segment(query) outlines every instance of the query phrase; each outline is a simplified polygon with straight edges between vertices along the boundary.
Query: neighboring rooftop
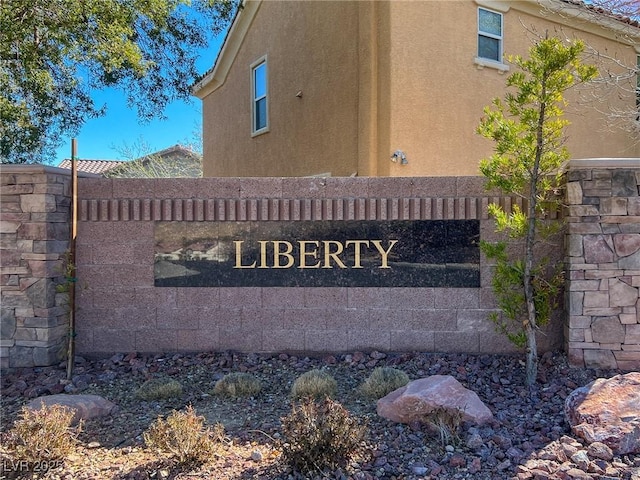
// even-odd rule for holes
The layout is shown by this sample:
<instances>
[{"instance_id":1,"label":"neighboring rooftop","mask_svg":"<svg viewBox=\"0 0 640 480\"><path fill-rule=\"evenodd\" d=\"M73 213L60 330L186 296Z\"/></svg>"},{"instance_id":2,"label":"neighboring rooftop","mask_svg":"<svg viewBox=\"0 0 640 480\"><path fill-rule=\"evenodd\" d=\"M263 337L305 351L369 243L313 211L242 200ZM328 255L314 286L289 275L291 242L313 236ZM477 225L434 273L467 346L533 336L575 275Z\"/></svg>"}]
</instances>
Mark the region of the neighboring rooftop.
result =
<instances>
[{"instance_id":1,"label":"neighboring rooftop","mask_svg":"<svg viewBox=\"0 0 640 480\"><path fill-rule=\"evenodd\" d=\"M78 172L88 173L105 176L130 177L162 176L191 177L201 176L201 155L191 149L180 144L176 144L165 149L145 155L130 161L114 160L76 159L76 165ZM57 167L71 170L71 159L65 159ZM149 166L161 165L161 167L153 168Z\"/></svg>"},{"instance_id":2,"label":"neighboring rooftop","mask_svg":"<svg viewBox=\"0 0 640 480\"><path fill-rule=\"evenodd\" d=\"M76 159L76 165L77 171L101 175L108 171L125 163L124 161L116 160L105 160L83 159ZM58 166L59 168L70 169L72 167L70 159L64 159Z\"/></svg>"}]
</instances>

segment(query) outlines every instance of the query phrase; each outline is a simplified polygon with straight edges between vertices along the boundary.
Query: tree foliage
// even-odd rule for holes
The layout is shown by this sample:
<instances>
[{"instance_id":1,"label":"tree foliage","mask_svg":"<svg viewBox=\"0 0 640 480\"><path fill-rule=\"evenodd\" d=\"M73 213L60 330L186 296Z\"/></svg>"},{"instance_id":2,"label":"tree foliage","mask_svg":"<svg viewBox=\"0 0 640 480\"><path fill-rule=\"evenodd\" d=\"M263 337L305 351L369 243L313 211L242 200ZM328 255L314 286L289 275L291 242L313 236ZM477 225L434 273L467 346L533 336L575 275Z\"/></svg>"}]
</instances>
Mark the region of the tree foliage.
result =
<instances>
[{"instance_id":1,"label":"tree foliage","mask_svg":"<svg viewBox=\"0 0 640 480\"><path fill-rule=\"evenodd\" d=\"M477 132L495 142L494 155L480 162L480 171L487 179L486 186L523 199L523 209L515 205L512 211L507 211L498 204L489 204L489 212L496 222L497 231L506 233L512 244L482 242L481 247L486 256L496 261L493 288L503 315L494 317L499 329L518 345L527 348L527 385L535 384L537 373L537 352L536 333L549 319L562 282L561 269L535 248L538 243L547 241L558 229L558 222L553 220L553 211L558 209L560 200L558 194L562 178L562 165L570 158L564 143L563 131L569 122L562 117L566 103L563 93L573 86L593 79L597 73L595 66L583 64L580 59L585 44L578 40L567 45L553 37L540 40L529 49L529 60L516 55L509 60L520 69L509 76L506 83L509 88L516 89L506 93L504 100L494 99L492 107L486 107Z\"/></svg>"},{"instance_id":2,"label":"tree foliage","mask_svg":"<svg viewBox=\"0 0 640 480\"><path fill-rule=\"evenodd\" d=\"M137 109L138 115L143 121L162 115L164 107L175 99L189 99L189 88L197 76L196 66L197 50L206 46L211 36L221 31L235 11L238 0L0 0L0 158L3 163L22 163L41 162L50 157L64 135L75 135L85 120L105 114L106 106L93 104L91 91L108 87L119 87L126 93L129 104Z\"/></svg>"}]
</instances>

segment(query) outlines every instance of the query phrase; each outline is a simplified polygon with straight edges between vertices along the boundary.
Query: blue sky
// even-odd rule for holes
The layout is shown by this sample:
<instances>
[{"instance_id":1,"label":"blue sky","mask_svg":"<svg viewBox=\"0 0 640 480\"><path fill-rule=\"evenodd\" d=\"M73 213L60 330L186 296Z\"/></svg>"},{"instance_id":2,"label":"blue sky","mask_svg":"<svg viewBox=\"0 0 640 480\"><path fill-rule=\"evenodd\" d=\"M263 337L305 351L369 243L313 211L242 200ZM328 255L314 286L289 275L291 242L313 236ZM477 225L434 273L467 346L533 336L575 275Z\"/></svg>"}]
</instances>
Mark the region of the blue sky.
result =
<instances>
[{"instance_id":1,"label":"blue sky","mask_svg":"<svg viewBox=\"0 0 640 480\"><path fill-rule=\"evenodd\" d=\"M77 157L81 159L98 159L103 160L122 159L122 153L128 150L142 155L167 148L179 143L184 144L193 143L198 138L196 134L201 128L201 100L193 96L190 102L174 102L165 109L166 119L141 122L136 115L136 108L128 108L125 96L122 92L114 89L108 89L96 92L93 96L96 105L100 106L106 103L107 111L105 116L87 121L77 136ZM212 67L224 38L225 31L211 41L211 45L201 53L197 66L200 74ZM62 160L71 156L71 138L66 138L58 149L53 165L58 165ZM143 145L145 151L140 151Z\"/></svg>"}]
</instances>

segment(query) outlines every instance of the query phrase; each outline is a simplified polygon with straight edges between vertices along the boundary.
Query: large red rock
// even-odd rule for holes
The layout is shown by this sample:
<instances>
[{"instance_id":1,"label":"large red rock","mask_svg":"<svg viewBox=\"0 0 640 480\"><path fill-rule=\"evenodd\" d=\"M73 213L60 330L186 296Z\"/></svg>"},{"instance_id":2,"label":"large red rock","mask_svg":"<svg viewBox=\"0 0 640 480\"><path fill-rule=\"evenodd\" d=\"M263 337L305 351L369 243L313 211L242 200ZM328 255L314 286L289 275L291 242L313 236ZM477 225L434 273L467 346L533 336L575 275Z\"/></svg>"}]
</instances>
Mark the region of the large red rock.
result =
<instances>
[{"instance_id":1,"label":"large red rock","mask_svg":"<svg viewBox=\"0 0 640 480\"><path fill-rule=\"evenodd\" d=\"M456 379L448 375L435 375L413 381L377 401L377 413L383 417L396 422L405 423L420 422L424 421L425 416L438 409L443 409L455 413L461 413L462 421L480 425L489 421L494 417L488 408L479 398L476 393L463 387Z\"/></svg>"},{"instance_id":2,"label":"large red rock","mask_svg":"<svg viewBox=\"0 0 640 480\"><path fill-rule=\"evenodd\" d=\"M619 455L634 453L640 453L640 373L632 372L622 375L617 375L609 379L598 379L583 387L574 390L567 398L565 402L565 414L574 434L583 439L589 444L596 442L600 442L610 447L614 454Z\"/></svg>"},{"instance_id":3,"label":"large red rock","mask_svg":"<svg viewBox=\"0 0 640 480\"><path fill-rule=\"evenodd\" d=\"M38 410L44 405L49 407L55 404L70 408L74 411L73 423L75 424L80 420L87 420L104 416L109 415L114 411L116 405L100 396L96 395L81 394L77 395L63 394L50 395L39 397L32 400L27 404L27 408Z\"/></svg>"}]
</instances>

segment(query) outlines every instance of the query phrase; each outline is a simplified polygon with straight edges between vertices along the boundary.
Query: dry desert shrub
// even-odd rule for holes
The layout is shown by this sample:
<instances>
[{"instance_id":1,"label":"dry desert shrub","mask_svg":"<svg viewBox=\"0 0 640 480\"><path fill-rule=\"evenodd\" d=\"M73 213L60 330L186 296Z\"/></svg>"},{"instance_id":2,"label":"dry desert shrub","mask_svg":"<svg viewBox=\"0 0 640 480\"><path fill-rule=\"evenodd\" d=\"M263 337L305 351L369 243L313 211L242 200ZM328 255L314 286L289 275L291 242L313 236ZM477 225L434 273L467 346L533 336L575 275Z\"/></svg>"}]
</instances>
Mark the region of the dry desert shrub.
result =
<instances>
[{"instance_id":1,"label":"dry desert shrub","mask_svg":"<svg viewBox=\"0 0 640 480\"><path fill-rule=\"evenodd\" d=\"M360 385L360 390L365 397L376 399L380 399L393 391L406 385L410 381L408 375L404 372L398 369L391 367L376 367L371 373L367 379Z\"/></svg>"},{"instance_id":2,"label":"dry desert shrub","mask_svg":"<svg viewBox=\"0 0 640 480\"><path fill-rule=\"evenodd\" d=\"M293 399L303 399L305 398L320 399L327 397L331 398L335 396L337 389L337 383L334 377L324 370L314 369L299 376L294 382L291 391L291 395Z\"/></svg>"},{"instance_id":3,"label":"dry desert shrub","mask_svg":"<svg viewBox=\"0 0 640 480\"><path fill-rule=\"evenodd\" d=\"M300 404L294 405L289 415L281 419L283 436L282 447L283 460L294 469L306 474L315 471L322 471L327 468L332 469L346 466L348 461L364 451L364 447L369 430L355 418L340 404L327 397L321 402L316 402L310 398L303 400Z\"/></svg>"},{"instance_id":4,"label":"dry desert shrub","mask_svg":"<svg viewBox=\"0 0 640 480\"><path fill-rule=\"evenodd\" d=\"M425 423L428 427L436 432L439 438L440 442L443 446L453 443L459 443L459 431L463 417L461 412L440 407L429 413L425 418Z\"/></svg>"},{"instance_id":5,"label":"dry desert shrub","mask_svg":"<svg viewBox=\"0 0 640 480\"><path fill-rule=\"evenodd\" d=\"M143 434L143 439L148 447L168 454L173 457L181 464L201 464L207 462L224 439L224 428L221 424L217 424L213 427L207 427L204 423L204 417L198 416L192 406L188 406L185 411L174 411L165 419L161 417L157 418Z\"/></svg>"},{"instance_id":6,"label":"dry desert shrub","mask_svg":"<svg viewBox=\"0 0 640 480\"><path fill-rule=\"evenodd\" d=\"M77 442L77 435L81 432L82 422L73 427L74 410L57 404L49 406L43 404L40 409L33 409L23 406L19 416L10 430L3 436L2 443L3 456L7 456L13 465L24 465L30 470L35 467L41 471L48 467L58 466L67 456L73 452ZM1 465L5 467L5 461Z\"/></svg>"},{"instance_id":7,"label":"dry desert shrub","mask_svg":"<svg viewBox=\"0 0 640 480\"><path fill-rule=\"evenodd\" d=\"M146 401L163 400L182 396L182 385L177 380L166 378L155 378L145 381L136 392L134 397Z\"/></svg>"},{"instance_id":8,"label":"dry desert shrub","mask_svg":"<svg viewBox=\"0 0 640 480\"><path fill-rule=\"evenodd\" d=\"M235 372L226 375L215 383L213 393L217 395L234 398L241 397L250 397L258 395L262 389L262 385L259 379L249 373Z\"/></svg>"}]
</instances>

